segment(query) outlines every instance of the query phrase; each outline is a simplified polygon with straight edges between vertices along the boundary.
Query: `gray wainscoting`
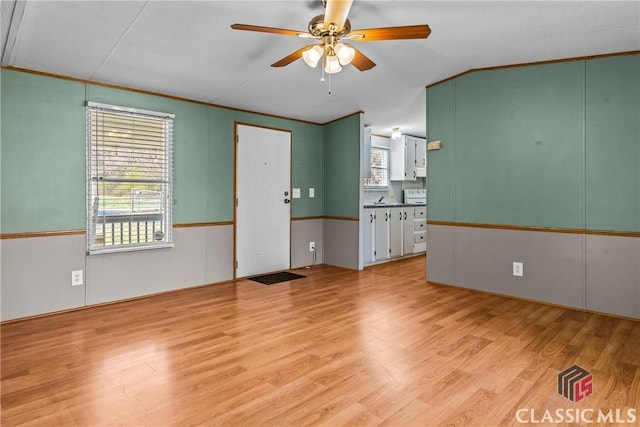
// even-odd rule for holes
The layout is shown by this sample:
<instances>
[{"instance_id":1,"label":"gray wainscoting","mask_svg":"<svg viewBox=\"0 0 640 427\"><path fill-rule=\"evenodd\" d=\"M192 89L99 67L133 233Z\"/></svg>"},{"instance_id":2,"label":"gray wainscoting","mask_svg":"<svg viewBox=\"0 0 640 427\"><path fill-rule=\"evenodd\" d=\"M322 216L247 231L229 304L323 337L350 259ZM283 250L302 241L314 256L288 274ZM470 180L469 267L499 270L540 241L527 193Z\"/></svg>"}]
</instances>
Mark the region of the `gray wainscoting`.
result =
<instances>
[{"instance_id":1,"label":"gray wainscoting","mask_svg":"<svg viewBox=\"0 0 640 427\"><path fill-rule=\"evenodd\" d=\"M233 225L227 225L178 228L174 229L175 248L86 256L85 235L34 237L2 240L2 303L1 320L8 320L97 304L229 280L233 279ZM71 287L71 270L84 270L84 285Z\"/></svg>"},{"instance_id":2,"label":"gray wainscoting","mask_svg":"<svg viewBox=\"0 0 640 427\"><path fill-rule=\"evenodd\" d=\"M586 235L586 293L587 309L607 313L612 313L628 317L640 318L640 238L615 236Z\"/></svg>"},{"instance_id":3,"label":"gray wainscoting","mask_svg":"<svg viewBox=\"0 0 640 427\"><path fill-rule=\"evenodd\" d=\"M583 236L575 234L455 227L455 261L454 282L460 286L579 308L584 307L583 292L584 275L583 270ZM524 275L520 277L512 276L512 262L522 262Z\"/></svg>"},{"instance_id":4,"label":"gray wainscoting","mask_svg":"<svg viewBox=\"0 0 640 427\"><path fill-rule=\"evenodd\" d=\"M49 237L36 237L9 239L2 239L1 268L1 317L2 321L45 313L81 307L85 304L85 286L71 286L71 270L85 270L86 239L84 234Z\"/></svg>"},{"instance_id":5,"label":"gray wainscoting","mask_svg":"<svg viewBox=\"0 0 640 427\"><path fill-rule=\"evenodd\" d=\"M428 280L463 287L572 307L640 319L640 239L632 237L607 236L549 232L447 226L429 224L428 229ZM523 277L513 277L512 262L523 262Z\"/></svg>"},{"instance_id":6,"label":"gray wainscoting","mask_svg":"<svg viewBox=\"0 0 640 427\"><path fill-rule=\"evenodd\" d=\"M233 225L206 226L206 232L207 236L206 243L205 268L204 284L216 283L231 280L233 279L233 263L234 255L233 251L234 231Z\"/></svg>"},{"instance_id":7,"label":"gray wainscoting","mask_svg":"<svg viewBox=\"0 0 640 427\"><path fill-rule=\"evenodd\" d=\"M312 265L314 260L313 253L309 251L309 242L315 242L316 246L316 251L315 264L319 264L323 263L323 221L320 217L315 219L296 220L291 222L291 268L298 268Z\"/></svg>"},{"instance_id":8,"label":"gray wainscoting","mask_svg":"<svg viewBox=\"0 0 640 427\"><path fill-rule=\"evenodd\" d=\"M167 249L87 256L87 305L96 304L174 290L211 283L211 278L217 276L218 281L233 279L232 259L233 249L232 225L212 227L191 227L174 229L175 247ZM223 260L228 264L214 275L213 271ZM209 240L209 232L214 233ZM219 228L219 230L207 230L212 228Z\"/></svg>"},{"instance_id":9,"label":"gray wainscoting","mask_svg":"<svg viewBox=\"0 0 640 427\"><path fill-rule=\"evenodd\" d=\"M447 226L436 226L427 224L427 280L439 283L454 284L454 228Z\"/></svg>"},{"instance_id":10,"label":"gray wainscoting","mask_svg":"<svg viewBox=\"0 0 640 427\"><path fill-rule=\"evenodd\" d=\"M360 222L353 220L347 220L328 218L324 218L324 263L326 264L353 269L359 269L359 234Z\"/></svg>"}]
</instances>

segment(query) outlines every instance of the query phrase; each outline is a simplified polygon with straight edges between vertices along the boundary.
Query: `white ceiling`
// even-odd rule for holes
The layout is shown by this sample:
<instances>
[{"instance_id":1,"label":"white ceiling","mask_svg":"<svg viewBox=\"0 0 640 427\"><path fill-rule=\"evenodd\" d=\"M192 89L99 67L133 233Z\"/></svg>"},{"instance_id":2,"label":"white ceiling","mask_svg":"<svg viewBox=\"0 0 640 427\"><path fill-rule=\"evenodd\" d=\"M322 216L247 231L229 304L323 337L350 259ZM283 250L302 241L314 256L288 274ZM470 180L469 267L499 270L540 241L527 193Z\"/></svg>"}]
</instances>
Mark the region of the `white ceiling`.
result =
<instances>
[{"instance_id":1,"label":"white ceiling","mask_svg":"<svg viewBox=\"0 0 640 427\"><path fill-rule=\"evenodd\" d=\"M363 73L350 66L332 77L332 93L328 94L328 83L320 83L320 69L310 69L302 60L283 68L273 68L269 65L310 42L304 38L231 30L229 25L236 23L305 30L310 17L323 13L321 0L259 1L26 1L2 0L2 65L18 67L167 94L219 105L322 123L360 111L365 111L365 121L378 134L388 135L393 127L399 126L404 133L425 137L425 86L456 74L475 68L640 50L640 2L590 1L375 1L355 0L349 16L354 29L420 24L428 24L432 31L428 39L360 43L356 46L378 65Z\"/></svg>"}]
</instances>

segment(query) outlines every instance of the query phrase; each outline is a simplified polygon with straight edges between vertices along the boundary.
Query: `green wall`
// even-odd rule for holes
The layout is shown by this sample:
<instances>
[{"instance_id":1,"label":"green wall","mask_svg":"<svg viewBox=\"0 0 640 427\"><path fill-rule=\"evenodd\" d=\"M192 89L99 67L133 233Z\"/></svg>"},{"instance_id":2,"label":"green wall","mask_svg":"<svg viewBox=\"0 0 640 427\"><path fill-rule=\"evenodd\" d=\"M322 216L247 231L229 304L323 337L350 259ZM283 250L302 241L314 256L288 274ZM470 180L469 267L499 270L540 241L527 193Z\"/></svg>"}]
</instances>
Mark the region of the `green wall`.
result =
<instances>
[{"instance_id":1,"label":"green wall","mask_svg":"<svg viewBox=\"0 0 640 427\"><path fill-rule=\"evenodd\" d=\"M640 231L640 55L594 60L586 62L586 168L588 172L586 176L586 220L588 229L603 230L610 229L632 231Z\"/></svg>"},{"instance_id":2,"label":"green wall","mask_svg":"<svg viewBox=\"0 0 640 427\"><path fill-rule=\"evenodd\" d=\"M85 228L85 115L83 103L85 98L85 87L81 84L65 80L49 79L27 74L2 70L1 81L2 89L1 134L2 150L1 179L2 201L1 223L2 232L43 231L81 229Z\"/></svg>"},{"instance_id":3,"label":"green wall","mask_svg":"<svg viewBox=\"0 0 640 427\"><path fill-rule=\"evenodd\" d=\"M449 81L428 89L427 93L428 141L443 140L440 151L431 151L427 153L428 159L427 171L428 177L427 181L428 191L427 201L428 205L428 214L430 219L435 219L452 221L456 218L455 213L454 189L455 179L454 143L455 135L454 120L455 114L454 81Z\"/></svg>"},{"instance_id":4,"label":"green wall","mask_svg":"<svg viewBox=\"0 0 640 427\"><path fill-rule=\"evenodd\" d=\"M363 130L362 119L362 114L358 113L325 125L324 164L324 214L328 216L352 218L359 218L360 204L359 196L360 192L360 156L361 138Z\"/></svg>"},{"instance_id":5,"label":"green wall","mask_svg":"<svg viewBox=\"0 0 640 427\"><path fill-rule=\"evenodd\" d=\"M305 197L293 200L292 217L323 216L323 183L324 128L320 125L249 113L79 82L1 69L1 141L2 145L1 172L1 233L12 233L85 229L85 156L86 148L85 125L85 100L172 113L175 113L174 134L174 223L233 221L234 161L233 133L235 121L277 128L292 131L292 186L304 189L315 187L315 199Z\"/></svg>"},{"instance_id":6,"label":"green wall","mask_svg":"<svg viewBox=\"0 0 640 427\"><path fill-rule=\"evenodd\" d=\"M639 232L640 223L640 55L634 55L474 72L429 88L427 92L428 139L443 141L442 150L429 152L428 169L429 219L456 222Z\"/></svg>"}]
</instances>

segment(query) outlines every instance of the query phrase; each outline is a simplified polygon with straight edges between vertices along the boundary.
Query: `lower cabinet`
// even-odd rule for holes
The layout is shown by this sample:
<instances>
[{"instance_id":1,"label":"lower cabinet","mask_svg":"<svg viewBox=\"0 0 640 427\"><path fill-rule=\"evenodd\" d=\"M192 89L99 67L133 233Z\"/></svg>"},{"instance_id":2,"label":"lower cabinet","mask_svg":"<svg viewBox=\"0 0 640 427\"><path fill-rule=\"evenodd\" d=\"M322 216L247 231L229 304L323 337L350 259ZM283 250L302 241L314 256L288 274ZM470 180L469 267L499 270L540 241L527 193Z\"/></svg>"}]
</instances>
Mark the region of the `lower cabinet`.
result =
<instances>
[{"instance_id":1,"label":"lower cabinet","mask_svg":"<svg viewBox=\"0 0 640 427\"><path fill-rule=\"evenodd\" d=\"M427 247L426 238L427 231L426 230L426 207L415 207L414 210L414 253L425 252Z\"/></svg>"},{"instance_id":2,"label":"lower cabinet","mask_svg":"<svg viewBox=\"0 0 640 427\"><path fill-rule=\"evenodd\" d=\"M364 229L364 264L370 264L374 262L426 251L426 212L424 207L397 207L395 208L365 208L365 215L366 223Z\"/></svg>"},{"instance_id":3,"label":"lower cabinet","mask_svg":"<svg viewBox=\"0 0 640 427\"><path fill-rule=\"evenodd\" d=\"M404 208L403 211L403 254L409 254L414 253L414 212L415 208Z\"/></svg>"},{"instance_id":4,"label":"lower cabinet","mask_svg":"<svg viewBox=\"0 0 640 427\"><path fill-rule=\"evenodd\" d=\"M388 257L391 258L398 257L404 255L403 248L403 214L404 208L391 208L389 211L389 240Z\"/></svg>"},{"instance_id":5,"label":"lower cabinet","mask_svg":"<svg viewBox=\"0 0 640 427\"><path fill-rule=\"evenodd\" d=\"M374 227L373 231L374 251L374 259L377 261L389 258L389 235L388 231L389 225L389 210L385 208L374 209Z\"/></svg>"},{"instance_id":6,"label":"lower cabinet","mask_svg":"<svg viewBox=\"0 0 640 427\"><path fill-rule=\"evenodd\" d=\"M374 231L374 209L365 209L365 213L364 236L363 243L364 247L363 262L365 265L370 264L375 261L374 246L375 243L373 239Z\"/></svg>"}]
</instances>

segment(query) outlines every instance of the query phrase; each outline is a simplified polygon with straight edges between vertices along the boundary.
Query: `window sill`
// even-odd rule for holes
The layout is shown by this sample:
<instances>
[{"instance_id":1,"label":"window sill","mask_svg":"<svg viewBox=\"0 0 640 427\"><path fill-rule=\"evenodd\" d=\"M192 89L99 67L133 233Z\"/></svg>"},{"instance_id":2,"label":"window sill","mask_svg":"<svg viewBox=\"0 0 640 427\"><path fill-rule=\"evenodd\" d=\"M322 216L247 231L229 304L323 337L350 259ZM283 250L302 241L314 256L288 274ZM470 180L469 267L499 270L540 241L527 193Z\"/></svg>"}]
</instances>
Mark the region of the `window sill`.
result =
<instances>
[{"instance_id":1,"label":"window sill","mask_svg":"<svg viewBox=\"0 0 640 427\"><path fill-rule=\"evenodd\" d=\"M171 248L176 245L173 243L163 243L159 244L139 245L132 246L128 246L124 245L97 249L89 249L87 252L88 255L98 255L114 253L122 253L142 251L148 250L161 249Z\"/></svg>"}]
</instances>

